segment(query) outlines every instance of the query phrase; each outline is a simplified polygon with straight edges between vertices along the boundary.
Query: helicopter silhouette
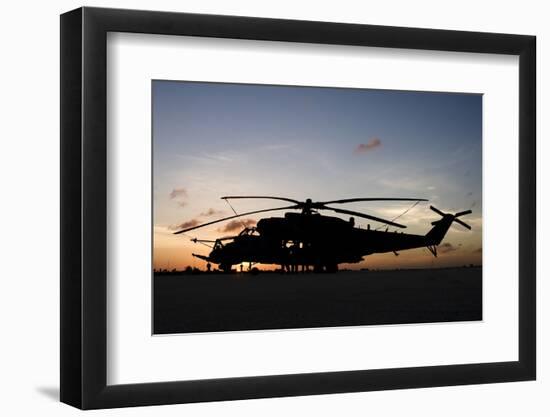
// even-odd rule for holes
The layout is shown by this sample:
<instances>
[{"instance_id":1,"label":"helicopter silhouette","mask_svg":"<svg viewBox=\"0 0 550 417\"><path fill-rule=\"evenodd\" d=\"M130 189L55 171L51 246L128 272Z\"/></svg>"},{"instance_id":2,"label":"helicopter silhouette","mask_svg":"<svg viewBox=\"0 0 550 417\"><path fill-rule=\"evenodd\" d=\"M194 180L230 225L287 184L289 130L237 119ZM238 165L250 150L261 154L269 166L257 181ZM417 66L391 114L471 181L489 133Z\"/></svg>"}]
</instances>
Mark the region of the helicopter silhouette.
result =
<instances>
[{"instance_id":1,"label":"helicopter silhouette","mask_svg":"<svg viewBox=\"0 0 550 417\"><path fill-rule=\"evenodd\" d=\"M451 226L455 222L471 231L471 227L458 218L473 212L468 210L453 214L445 213L430 205L430 209L440 215L440 219L432 222L432 229L425 235L408 234L375 229L355 227L355 217L350 217L348 221L338 217L323 215L318 211L327 211L359 217L402 229L407 227L396 222L360 212L328 206L329 205L371 201L415 201L416 203L429 200L417 198L354 198L320 202L314 202L309 198L304 201L283 197L269 196L226 196L220 198L227 201L234 199L264 199L284 201L292 204L287 206L255 210L215 220L174 232L180 234L218 223L254 214L286 210L299 210L300 212L287 211L283 217L271 217L259 219L255 227L244 227L238 235L223 237L213 240L191 238L194 243L211 244L211 252L207 256L193 253L193 256L217 265L223 272L231 272L232 266L244 263L253 264L273 264L280 265L282 270L288 272L297 272L300 266L305 271L312 267L314 272L337 272L339 263L360 263L364 257L372 254L392 252L397 256L399 251L425 247L436 257L438 246Z\"/></svg>"}]
</instances>

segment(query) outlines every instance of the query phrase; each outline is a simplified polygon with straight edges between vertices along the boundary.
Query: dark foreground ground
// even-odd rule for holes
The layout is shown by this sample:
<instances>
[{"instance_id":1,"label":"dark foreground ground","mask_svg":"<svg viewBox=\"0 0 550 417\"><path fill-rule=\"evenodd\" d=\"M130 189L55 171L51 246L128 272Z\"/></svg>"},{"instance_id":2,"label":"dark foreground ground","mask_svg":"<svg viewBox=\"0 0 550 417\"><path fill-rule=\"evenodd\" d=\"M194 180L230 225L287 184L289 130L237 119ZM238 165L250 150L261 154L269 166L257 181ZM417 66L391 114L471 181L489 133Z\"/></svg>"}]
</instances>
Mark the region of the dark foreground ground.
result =
<instances>
[{"instance_id":1,"label":"dark foreground ground","mask_svg":"<svg viewBox=\"0 0 550 417\"><path fill-rule=\"evenodd\" d=\"M375 271L353 271L334 274L303 274L287 275L275 273L266 273L253 276L246 274L156 275L154 279L154 334L223 331L390 324L482 320L482 267L465 268L425 270Z\"/></svg>"}]
</instances>

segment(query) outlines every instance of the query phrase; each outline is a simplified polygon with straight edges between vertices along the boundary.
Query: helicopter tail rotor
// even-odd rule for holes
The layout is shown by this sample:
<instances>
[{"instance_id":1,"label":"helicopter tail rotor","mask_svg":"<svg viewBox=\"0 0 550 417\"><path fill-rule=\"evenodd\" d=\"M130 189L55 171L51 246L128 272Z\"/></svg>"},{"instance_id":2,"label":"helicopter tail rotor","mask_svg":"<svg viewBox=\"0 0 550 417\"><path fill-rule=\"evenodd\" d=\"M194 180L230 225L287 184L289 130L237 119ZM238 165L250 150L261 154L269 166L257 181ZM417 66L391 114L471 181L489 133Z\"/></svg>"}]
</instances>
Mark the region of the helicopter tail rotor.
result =
<instances>
[{"instance_id":1,"label":"helicopter tail rotor","mask_svg":"<svg viewBox=\"0 0 550 417\"><path fill-rule=\"evenodd\" d=\"M426 247L437 257L436 246L439 245L444 238L447 232L453 223L457 223L469 230L473 229L469 225L458 218L473 212L470 210L464 211L453 214L445 213L433 206L430 206L430 209L441 216L442 218L431 223L433 227L425 236Z\"/></svg>"},{"instance_id":2,"label":"helicopter tail rotor","mask_svg":"<svg viewBox=\"0 0 550 417\"><path fill-rule=\"evenodd\" d=\"M441 222L442 220L447 219L452 219L452 222L455 222L459 224L469 230L472 230L471 226L466 223L458 218L465 215L473 213L472 212L472 210L468 210L456 213L455 215L451 214L445 213L435 207L430 205L430 209L435 212L441 216L442 216L442 219L432 222L431 224L435 226L437 224Z\"/></svg>"}]
</instances>

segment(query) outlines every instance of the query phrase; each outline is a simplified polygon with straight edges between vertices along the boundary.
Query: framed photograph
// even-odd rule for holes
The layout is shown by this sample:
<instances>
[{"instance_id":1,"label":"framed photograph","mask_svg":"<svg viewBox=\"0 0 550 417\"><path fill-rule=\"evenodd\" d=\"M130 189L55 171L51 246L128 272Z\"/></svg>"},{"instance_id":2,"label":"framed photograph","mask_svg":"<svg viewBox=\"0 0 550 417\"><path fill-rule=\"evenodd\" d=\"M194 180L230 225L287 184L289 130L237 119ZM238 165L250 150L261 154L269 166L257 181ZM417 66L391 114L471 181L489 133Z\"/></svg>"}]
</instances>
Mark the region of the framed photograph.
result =
<instances>
[{"instance_id":1,"label":"framed photograph","mask_svg":"<svg viewBox=\"0 0 550 417\"><path fill-rule=\"evenodd\" d=\"M61 402L87 409L533 380L536 374L535 255L535 37L530 36L241 17L94 8L81 8L61 15Z\"/></svg>"}]
</instances>

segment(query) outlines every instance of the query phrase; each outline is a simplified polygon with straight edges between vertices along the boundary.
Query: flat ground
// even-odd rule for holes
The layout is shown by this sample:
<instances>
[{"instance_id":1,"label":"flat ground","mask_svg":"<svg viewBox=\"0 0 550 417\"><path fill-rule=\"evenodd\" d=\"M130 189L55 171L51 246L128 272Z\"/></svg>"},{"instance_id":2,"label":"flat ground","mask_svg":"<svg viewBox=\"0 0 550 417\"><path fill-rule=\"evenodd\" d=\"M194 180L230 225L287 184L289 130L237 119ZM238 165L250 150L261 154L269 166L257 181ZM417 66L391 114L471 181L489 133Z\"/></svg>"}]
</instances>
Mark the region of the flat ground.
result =
<instances>
[{"instance_id":1,"label":"flat ground","mask_svg":"<svg viewBox=\"0 0 550 417\"><path fill-rule=\"evenodd\" d=\"M297 274L261 273L257 275L242 274L158 275L154 277L154 334L319 327L482 320L482 267L447 269L378 271L343 271L336 274Z\"/></svg>"}]
</instances>

